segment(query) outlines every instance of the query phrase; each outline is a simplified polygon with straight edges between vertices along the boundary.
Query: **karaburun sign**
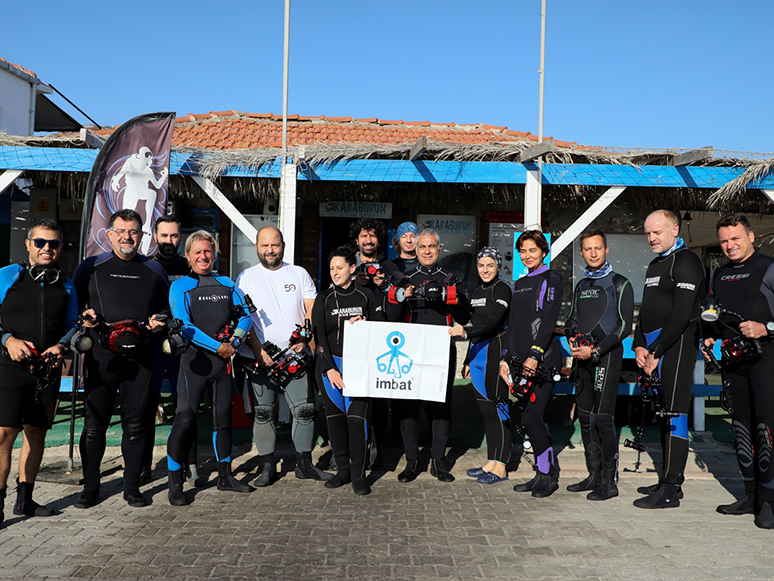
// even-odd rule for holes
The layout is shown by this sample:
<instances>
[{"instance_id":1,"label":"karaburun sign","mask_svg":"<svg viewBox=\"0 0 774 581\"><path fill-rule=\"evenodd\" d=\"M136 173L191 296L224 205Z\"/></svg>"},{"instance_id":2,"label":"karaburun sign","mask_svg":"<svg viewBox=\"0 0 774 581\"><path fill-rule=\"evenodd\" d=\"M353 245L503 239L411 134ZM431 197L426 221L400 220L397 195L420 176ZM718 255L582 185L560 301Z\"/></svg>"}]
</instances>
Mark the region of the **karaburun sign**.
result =
<instances>
[{"instance_id":1,"label":"karaburun sign","mask_svg":"<svg viewBox=\"0 0 774 581\"><path fill-rule=\"evenodd\" d=\"M350 397L369 397L422 400L441 402L445 401L448 375L450 338L447 327L416 324L360 321L344 326L343 379L345 384L344 395Z\"/></svg>"}]
</instances>

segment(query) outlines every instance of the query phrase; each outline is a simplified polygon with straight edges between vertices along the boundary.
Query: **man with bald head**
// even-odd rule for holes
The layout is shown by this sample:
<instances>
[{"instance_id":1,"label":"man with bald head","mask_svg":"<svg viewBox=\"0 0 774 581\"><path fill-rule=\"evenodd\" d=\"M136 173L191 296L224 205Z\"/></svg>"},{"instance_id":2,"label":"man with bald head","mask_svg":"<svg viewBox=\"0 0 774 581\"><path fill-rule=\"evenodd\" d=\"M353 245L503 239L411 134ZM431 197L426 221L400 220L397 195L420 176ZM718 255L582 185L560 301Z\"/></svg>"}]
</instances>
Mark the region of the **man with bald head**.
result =
<instances>
[{"instance_id":1,"label":"man with bald head","mask_svg":"<svg viewBox=\"0 0 774 581\"><path fill-rule=\"evenodd\" d=\"M257 310L252 316L252 331L246 343L241 346L239 351L242 356L262 362L267 367L273 364L271 357L262 349L262 344L269 341L281 349L288 347L290 338L297 324L303 324L305 319L310 319L312 307L317 294L313 281L305 269L283 262L285 244L281 233L276 227L264 227L257 233L256 248L259 264L244 271L238 276L236 283L240 291L254 300ZM322 471L313 465L311 455L314 431L314 398L309 375L293 380L283 388L276 384L264 370L249 374L255 404L253 434L259 458L260 475L252 484L257 487L272 485L276 477L274 410L278 394L282 391L293 417L292 438L296 453L295 477L302 479L329 480L334 475ZM291 348L298 352L309 350L307 342L301 341Z\"/></svg>"},{"instance_id":2,"label":"man with bald head","mask_svg":"<svg viewBox=\"0 0 774 581\"><path fill-rule=\"evenodd\" d=\"M657 210L649 215L644 224L644 231L652 251L658 255L648 266L639 317L635 332L634 346L637 365L646 375L660 377L669 408L679 416L661 419L663 456L663 470L658 484L638 488L638 492L646 496L635 501L633 506L652 509L677 507L683 495L681 488L688 454L688 425L687 418L693 381L693 372L698 355L700 298L705 292L705 271L700 257L686 247L679 233L678 218L668 210Z\"/></svg>"}]
</instances>

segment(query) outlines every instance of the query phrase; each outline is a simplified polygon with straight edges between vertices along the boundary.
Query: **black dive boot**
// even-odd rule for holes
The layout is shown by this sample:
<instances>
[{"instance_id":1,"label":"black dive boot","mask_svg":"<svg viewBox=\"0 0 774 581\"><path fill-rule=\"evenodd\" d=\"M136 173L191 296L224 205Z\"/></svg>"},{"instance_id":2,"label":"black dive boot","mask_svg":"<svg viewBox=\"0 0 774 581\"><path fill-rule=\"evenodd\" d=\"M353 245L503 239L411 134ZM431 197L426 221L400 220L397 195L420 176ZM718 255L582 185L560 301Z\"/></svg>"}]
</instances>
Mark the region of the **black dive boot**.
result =
<instances>
[{"instance_id":1,"label":"black dive boot","mask_svg":"<svg viewBox=\"0 0 774 581\"><path fill-rule=\"evenodd\" d=\"M45 506L39 505L32 499L32 495L34 487L34 483L21 482L17 480L17 497L12 514L39 517L49 517L57 514L57 512Z\"/></svg>"},{"instance_id":2,"label":"black dive boot","mask_svg":"<svg viewBox=\"0 0 774 581\"><path fill-rule=\"evenodd\" d=\"M254 489L246 483L242 483L233 476L230 462L218 462L218 474L217 489L223 491L231 491L243 493L248 493L253 491Z\"/></svg>"},{"instance_id":3,"label":"black dive boot","mask_svg":"<svg viewBox=\"0 0 774 581\"><path fill-rule=\"evenodd\" d=\"M311 452L296 453L296 461L295 476L299 479L311 479L323 481L328 481L333 479L334 475L331 473L323 471L315 466L312 459Z\"/></svg>"},{"instance_id":4,"label":"black dive boot","mask_svg":"<svg viewBox=\"0 0 774 581\"><path fill-rule=\"evenodd\" d=\"M522 484L515 485L512 489L516 492L530 492L534 489L536 484L538 481L540 473L535 468L535 476L530 480Z\"/></svg>"},{"instance_id":5,"label":"black dive boot","mask_svg":"<svg viewBox=\"0 0 774 581\"><path fill-rule=\"evenodd\" d=\"M733 503L725 505L721 505L716 508L716 511L725 515L736 515L755 514L755 481L744 481L745 495L737 501Z\"/></svg>"},{"instance_id":6,"label":"black dive boot","mask_svg":"<svg viewBox=\"0 0 774 581\"><path fill-rule=\"evenodd\" d=\"M664 480L654 493L634 501L633 504L635 507L647 509L675 508L680 506L680 499L682 495L682 491L679 485L669 483Z\"/></svg>"},{"instance_id":7,"label":"black dive boot","mask_svg":"<svg viewBox=\"0 0 774 581\"><path fill-rule=\"evenodd\" d=\"M558 469L556 465L552 464L549 469L548 473L544 473L538 472L537 479L532 490L532 496L538 498L544 498L550 496L559 488L558 481Z\"/></svg>"},{"instance_id":8,"label":"black dive boot","mask_svg":"<svg viewBox=\"0 0 774 581\"><path fill-rule=\"evenodd\" d=\"M190 504L183 492L184 470L182 468L178 470L168 470L168 498L170 505L177 506L184 506Z\"/></svg>"},{"instance_id":9,"label":"black dive boot","mask_svg":"<svg viewBox=\"0 0 774 581\"><path fill-rule=\"evenodd\" d=\"M601 474L599 486L587 495L587 499L594 501L604 501L618 496L619 492L617 486L618 477L617 470L617 462L615 462L612 468L607 467L603 467Z\"/></svg>"},{"instance_id":10,"label":"black dive boot","mask_svg":"<svg viewBox=\"0 0 774 581\"><path fill-rule=\"evenodd\" d=\"M4 520L4 502L6 497L7 487L3 487L0 491L0 524L1 526Z\"/></svg>"},{"instance_id":11,"label":"black dive boot","mask_svg":"<svg viewBox=\"0 0 774 581\"><path fill-rule=\"evenodd\" d=\"M351 482L352 482L349 471L339 470L333 477L333 478L325 482L325 487L331 489L339 488L340 487Z\"/></svg>"},{"instance_id":12,"label":"black dive boot","mask_svg":"<svg viewBox=\"0 0 774 581\"><path fill-rule=\"evenodd\" d=\"M571 492L594 491L600 484L600 472L596 471L592 472L590 471L588 476L583 480L567 486L566 489Z\"/></svg>"},{"instance_id":13,"label":"black dive boot","mask_svg":"<svg viewBox=\"0 0 774 581\"><path fill-rule=\"evenodd\" d=\"M755 509L754 523L758 528L767 529L774 529L774 507L772 506L772 502L759 500Z\"/></svg>"},{"instance_id":14,"label":"black dive boot","mask_svg":"<svg viewBox=\"0 0 774 581\"><path fill-rule=\"evenodd\" d=\"M411 460L407 459L405 468L398 476L398 480L403 483L407 483L412 481L416 479L420 473L418 465L418 460L416 459Z\"/></svg>"},{"instance_id":15,"label":"black dive boot","mask_svg":"<svg viewBox=\"0 0 774 581\"><path fill-rule=\"evenodd\" d=\"M253 481L252 485L255 487L267 487L274 483L276 479L276 459L274 453L266 455L260 455L259 459L260 475Z\"/></svg>"},{"instance_id":16,"label":"black dive boot","mask_svg":"<svg viewBox=\"0 0 774 581\"><path fill-rule=\"evenodd\" d=\"M454 481L454 477L444 466L443 460L438 460L433 458L431 459L430 472L431 476L436 477L439 481L448 483Z\"/></svg>"}]
</instances>

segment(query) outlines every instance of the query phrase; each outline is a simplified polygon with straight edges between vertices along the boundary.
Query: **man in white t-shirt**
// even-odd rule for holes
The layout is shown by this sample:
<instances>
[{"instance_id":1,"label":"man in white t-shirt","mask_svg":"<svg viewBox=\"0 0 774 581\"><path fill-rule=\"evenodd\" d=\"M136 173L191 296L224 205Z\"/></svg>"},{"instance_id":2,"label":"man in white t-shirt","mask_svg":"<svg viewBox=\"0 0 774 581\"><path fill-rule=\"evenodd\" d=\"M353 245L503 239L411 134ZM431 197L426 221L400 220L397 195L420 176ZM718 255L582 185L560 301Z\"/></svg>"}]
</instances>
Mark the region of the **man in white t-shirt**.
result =
<instances>
[{"instance_id":1,"label":"man in white t-shirt","mask_svg":"<svg viewBox=\"0 0 774 581\"><path fill-rule=\"evenodd\" d=\"M258 310L252 314L252 332L239 351L242 356L261 361L268 367L274 362L261 347L267 340L284 350L296 326L311 318L311 311L317 292L311 277L303 268L283 262L285 244L281 232L273 227L264 227L257 233L256 248L259 264L242 272L236 280L237 287L252 298ZM257 487L269 486L276 478L276 462L275 453L276 433L273 419L278 393L283 392L293 417L292 438L296 453L295 477L302 479L329 480L334 475L322 471L313 465L311 454L314 432L314 398L309 375L293 380L282 390L262 369L248 375L255 401L253 435L259 457L260 475L252 484ZM307 342L299 342L291 348L298 352L308 350Z\"/></svg>"}]
</instances>

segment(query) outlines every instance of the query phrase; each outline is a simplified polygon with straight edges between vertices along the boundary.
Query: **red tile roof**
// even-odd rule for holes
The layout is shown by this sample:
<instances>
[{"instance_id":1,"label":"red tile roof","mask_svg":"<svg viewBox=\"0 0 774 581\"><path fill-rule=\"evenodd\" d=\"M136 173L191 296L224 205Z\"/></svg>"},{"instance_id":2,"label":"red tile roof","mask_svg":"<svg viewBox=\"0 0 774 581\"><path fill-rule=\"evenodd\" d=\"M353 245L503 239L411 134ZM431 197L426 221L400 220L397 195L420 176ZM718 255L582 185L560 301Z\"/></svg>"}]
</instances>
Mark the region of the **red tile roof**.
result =
<instances>
[{"instance_id":1,"label":"red tile roof","mask_svg":"<svg viewBox=\"0 0 774 581\"><path fill-rule=\"evenodd\" d=\"M26 69L21 66L6 60L7 59L1 58L0 59L1 60L9 65L14 67L24 72L33 77L37 77L37 76L33 71Z\"/></svg>"},{"instance_id":2,"label":"red tile roof","mask_svg":"<svg viewBox=\"0 0 774 581\"><path fill-rule=\"evenodd\" d=\"M537 141L537 137L526 132L510 131L507 127L479 124L469 125L423 121L388 120L375 118L355 119L351 117L305 117L294 115L288 117L288 146L349 142L389 145L412 143L422 136L436 140L457 143L473 144L518 142L526 140ZM221 150L268 147L280 147L282 131L282 116L269 113L245 113L238 111L221 111L204 114L191 114L177 118L173 135L173 146L187 146ZM576 143L556 142L561 147L573 147ZM96 133L111 133L113 128Z\"/></svg>"}]
</instances>

